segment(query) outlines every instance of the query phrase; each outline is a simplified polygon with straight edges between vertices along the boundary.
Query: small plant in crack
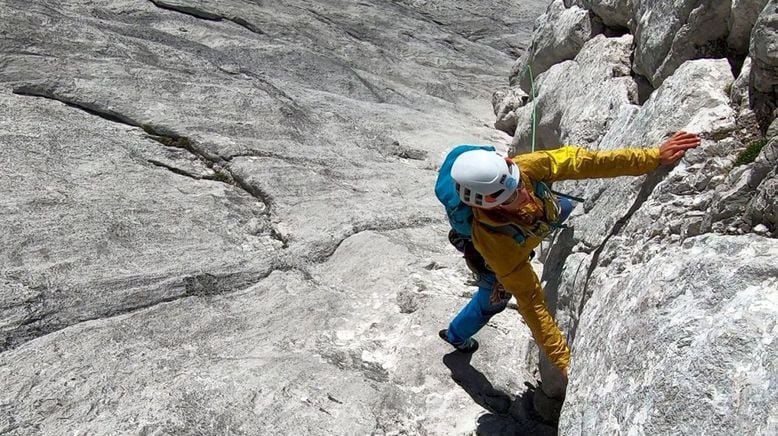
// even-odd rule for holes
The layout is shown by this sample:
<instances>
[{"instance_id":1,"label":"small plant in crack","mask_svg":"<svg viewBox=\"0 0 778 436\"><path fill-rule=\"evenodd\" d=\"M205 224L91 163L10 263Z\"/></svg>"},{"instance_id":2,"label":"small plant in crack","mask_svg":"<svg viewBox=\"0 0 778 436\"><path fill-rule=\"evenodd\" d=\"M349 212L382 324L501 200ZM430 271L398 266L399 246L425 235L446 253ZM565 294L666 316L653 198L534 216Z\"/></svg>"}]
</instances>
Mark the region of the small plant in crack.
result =
<instances>
[{"instance_id":1,"label":"small plant in crack","mask_svg":"<svg viewBox=\"0 0 778 436\"><path fill-rule=\"evenodd\" d=\"M167 146L171 147L180 148L192 151L192 143L188 137L166 135L159 132L149 125L144 124L140 127L148 134L150 138Z\"/></svg>"},{"instance_id":2,"label":"small plant in crack","mask_svg":"<svg viewBox=\"0 0 778 436\"><path fill-rule=\"evenodd\" d=\"M742 165L754 162L754 161L761 151L762 149L768 142L766 138L763 138L752 142L739 154L735 162L736 166Z\"/></svg>"},{"instance_id":3,"label":"small plant in crack","mask_svg":"<svg viewBox=\"0 0 778 436\"><path fill-rule=\"evenodd\" d=\"M214 170L214 174L212 177L213 180L218 181L223 183L232 184L233 180L231 176L227 173L223 171L216 170L215 172Z\"/></svg>"}]
</instances>

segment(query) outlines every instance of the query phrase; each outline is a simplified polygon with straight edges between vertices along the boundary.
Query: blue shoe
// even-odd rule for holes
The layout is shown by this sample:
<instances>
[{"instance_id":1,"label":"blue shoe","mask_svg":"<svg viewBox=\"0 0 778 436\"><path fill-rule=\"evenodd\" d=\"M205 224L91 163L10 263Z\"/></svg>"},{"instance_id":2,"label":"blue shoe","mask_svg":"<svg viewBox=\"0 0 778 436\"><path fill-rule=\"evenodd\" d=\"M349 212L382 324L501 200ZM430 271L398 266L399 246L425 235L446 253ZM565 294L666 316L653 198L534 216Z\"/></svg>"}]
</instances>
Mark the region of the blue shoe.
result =
<instances>
[{"instance_id":1,"label":"blue shoe","mask_svg":"<svg viewBox=\"0 0 778 436\"><path fill-rule=\"evenodd\" d=\"M475 339L469 338L465 343L461 344L456 344L451 342L448 338L447 328L439 331L439 336L445 341L454 347L457 351L468 354L472 353L478 350L479 344Z\"/></svg>"}]
</instances>

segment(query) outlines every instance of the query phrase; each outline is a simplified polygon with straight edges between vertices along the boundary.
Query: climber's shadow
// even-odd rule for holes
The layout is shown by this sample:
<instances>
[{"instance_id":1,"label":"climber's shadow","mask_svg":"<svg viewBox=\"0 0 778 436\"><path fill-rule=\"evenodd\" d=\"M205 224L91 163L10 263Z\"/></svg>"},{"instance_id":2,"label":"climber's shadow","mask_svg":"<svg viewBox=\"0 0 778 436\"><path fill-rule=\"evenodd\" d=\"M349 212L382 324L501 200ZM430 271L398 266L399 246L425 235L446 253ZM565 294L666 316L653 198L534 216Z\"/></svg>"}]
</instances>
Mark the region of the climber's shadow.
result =
<instances>
[{"instance_id":1,"label":"climber's shadow","mask_svg":"<svg viewBox=\"0 0 778 436\"><path fill-rule=\"evenodd\" d=\"M532 404L534 393L534 388L528 384L529 389L518 396L514 397L495 388L487 378L470 364L471 354L466 354L455 351L443 356L443 363L450 369L452 379L468 393L476 403L491 413L479 416L477 434L486 436L509 435L523 436L527 435L557 434L554 429L538 421L534 413Z\"/></svg>"}]
</instances>

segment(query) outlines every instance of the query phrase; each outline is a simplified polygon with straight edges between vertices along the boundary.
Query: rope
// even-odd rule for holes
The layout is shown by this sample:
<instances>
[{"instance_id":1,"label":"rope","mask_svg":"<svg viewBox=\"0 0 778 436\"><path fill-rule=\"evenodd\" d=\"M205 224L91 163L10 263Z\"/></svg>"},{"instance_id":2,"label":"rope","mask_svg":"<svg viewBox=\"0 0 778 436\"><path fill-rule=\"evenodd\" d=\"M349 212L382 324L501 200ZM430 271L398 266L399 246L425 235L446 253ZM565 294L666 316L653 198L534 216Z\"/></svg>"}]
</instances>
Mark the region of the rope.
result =
<instances>
[{"instance_id":1,"label":"rope","mask_svg":"<svg viewBox=\"0 0 778 436\"><path fill-rule=\"evenodd\" d=\"M529 62L528 61L527 68L531 86L531 94L533 106L532 111L532 136L531 151L533 152L535 151L536 135L536 99L534 81L532 70Z\"/></svg>"}]
</instances>

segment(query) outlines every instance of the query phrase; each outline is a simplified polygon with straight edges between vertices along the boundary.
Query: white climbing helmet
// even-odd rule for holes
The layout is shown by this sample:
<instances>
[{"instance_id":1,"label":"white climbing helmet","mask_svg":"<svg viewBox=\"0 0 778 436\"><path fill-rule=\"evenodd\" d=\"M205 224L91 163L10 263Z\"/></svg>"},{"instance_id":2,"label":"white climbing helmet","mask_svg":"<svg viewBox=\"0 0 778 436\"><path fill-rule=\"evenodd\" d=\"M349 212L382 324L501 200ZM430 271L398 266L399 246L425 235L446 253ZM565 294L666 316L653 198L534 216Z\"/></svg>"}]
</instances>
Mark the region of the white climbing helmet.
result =
<instances>
[{"instance_id":1,"label":"white climbing helmet","mask_svg":"<svg viewBox=\"0 0 778 436\"><path fill-rule=\"evenodd\" d=\"M518 166L510 159L502 157L494 152L483 150L471 150L460 155L452 165L451 176L456 182L456 188L460 198L465 204L486 209L494 208L509 199L516 190L520 184L520 172Z\"/></svg>"}]
</instances>

